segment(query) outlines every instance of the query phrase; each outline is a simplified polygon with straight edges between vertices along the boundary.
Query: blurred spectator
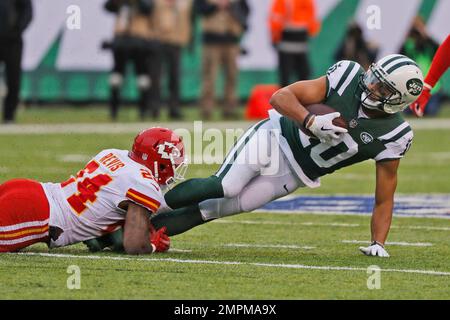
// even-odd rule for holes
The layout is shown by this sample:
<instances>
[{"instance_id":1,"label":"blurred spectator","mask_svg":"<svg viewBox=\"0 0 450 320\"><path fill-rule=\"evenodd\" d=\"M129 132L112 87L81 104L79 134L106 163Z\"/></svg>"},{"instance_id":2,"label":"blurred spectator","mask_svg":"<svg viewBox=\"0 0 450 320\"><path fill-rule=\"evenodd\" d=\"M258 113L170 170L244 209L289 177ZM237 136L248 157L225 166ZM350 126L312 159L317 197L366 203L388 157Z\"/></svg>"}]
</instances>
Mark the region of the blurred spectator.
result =
<instances>
[{"instance_id":1,"label":"blurred spectator","mask_svg":"<svg viewBox=\"0 0 450 320\"><path fill-rule=\"evenodd\" d=\"M272 42L278 52L279 64L279 76L280 86L284 87L295 81L307 79L310 77L310 66L308 56L308 41L311 36L315 36L320 31L320 21L318 21L316 14L315 0L273 0L270 13L269 20ZM294 74L295 80L290 79Z\"/></svg>"},{"instance_id":2,"label":"blurred spectator","mask_svg":"<svg viewBox=\"0 0 450 320\"><path fill-rule=\"evenodd\" d=\"M180 86L181 76L180 72L181 62L181 52L182 48L189 44L192 39L192 29L194 13L193 6L193 0L154 0L154 8L152 16L152 27L161 43L161 47L157 55L151 64L155 71L155 75L152 79L152 84L155 93L160 93L160 82L163 66L167 67L169 94L168 100L169 110L169 115L171 119L181 119L182 117L179 108L180 98ZM159 117L159 95L152 98L152 113L153 117Z\"/></svg>"},{"instance_id":3,"label":"blurred spectator","mask_svg":"<svg viewBox=\"0 0 450 320\"><path fill-rule=\"evenodd\" d=\"M246 0L198 0L197 4L199 12L202 16L203 50L203 65L202 114L204 119L210 119L215 97L215 83L219 67L223 66L225 75L224 102L225 103L223 113L224 119L229 119L236 118L236 109L238 102L236 90L238 74L237 59L240 53L240 39L247 26L247 18L249 14L249 8Z\"/></svg>"},{"instance_id":4,"label":"blurred spectator","mask_svg":"<svg viewBox=\"0 0 450 320\"><path fill-rule=\"evenodd\" d=\"M350 60L358 62L366 71L371 64L375 61L378 49L375 45L368 42L364 39L362 30L360 26L355 22L351 22L348 27L345 37L341 45L336 52L335 57L335 61L346 60Z\"/></svg>"},{"instance_id":5,"label":"blurred spectator","mask_svg":"<svg viewBox=\"0 0 450 320\"><path fill-rule=\"evenodd\" d=\"M435 53L439 46L428 34L423 19L418 15L414 20L411 28L403 45L400 53L409 57L416 61L423 73L426 74L430 67ZM431 92L433 94L429 100L425 110L425 115L435 115L438 113L441 103L442 95L438 93L440 87L440 83L437 83ZM411 112L408 108L405 112Z\"/></svg>"},{"instance_id":6,"label":"blurred spectator","mask_svg":"<svg viewBox=\"0 0 450 320\"><path fill-rule=\"evenodd\" d=\"M19 100L21 77L21 64L23 43L22 38L22 34L32 20L32 9L31 0L0 0L0 62L5 63L5 71L7 91L3 106L3 123L12 123L15 119L15 114Z\"/></svg>"},{"instance_id":7,"label":"blurred spectator","mask_svg":"<svg viewBox=\"0 0 450 320\"><path fill-rule=\"evenodd\" d=\"M120 91L122 86L128 60L133 63L135 71L137 75L137 84L140 93L139 102L139 111L141 120L143 120L148 109L151 81L149 74L149 60L154 52L157 45L154 34L152 33L150 23L151 12L153 8L153 0L108 0L105 4L105 9L116 14L115 34L111 47L113 53L114 63L113 69L110 78L111 93L110 100L110 110L112 119L116 121L120 102Z\"/></svg>"}]
</instances>

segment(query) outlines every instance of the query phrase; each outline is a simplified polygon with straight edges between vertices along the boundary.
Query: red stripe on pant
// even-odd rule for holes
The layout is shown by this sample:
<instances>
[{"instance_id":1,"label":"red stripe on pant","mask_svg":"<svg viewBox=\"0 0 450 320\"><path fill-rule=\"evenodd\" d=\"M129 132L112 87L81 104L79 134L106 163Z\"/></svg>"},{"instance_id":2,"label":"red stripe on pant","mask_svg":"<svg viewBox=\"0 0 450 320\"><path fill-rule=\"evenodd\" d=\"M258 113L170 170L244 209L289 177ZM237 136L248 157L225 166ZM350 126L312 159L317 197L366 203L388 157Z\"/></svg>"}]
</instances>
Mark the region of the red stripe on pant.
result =
<instances>
[{"instance_id":1,"label":"red stripe on pant","mask_svg":"<svg viewBox=\"0 0 450 320\"><path fill-rule=\"evenodd\" d=\"M12 179L0 185L0 252L14 252L31 245L40 242L48 242L48 222L50 209L49 204L42 186L39 182L33 180L23 179Z\"/></svg>"}]
</instances>

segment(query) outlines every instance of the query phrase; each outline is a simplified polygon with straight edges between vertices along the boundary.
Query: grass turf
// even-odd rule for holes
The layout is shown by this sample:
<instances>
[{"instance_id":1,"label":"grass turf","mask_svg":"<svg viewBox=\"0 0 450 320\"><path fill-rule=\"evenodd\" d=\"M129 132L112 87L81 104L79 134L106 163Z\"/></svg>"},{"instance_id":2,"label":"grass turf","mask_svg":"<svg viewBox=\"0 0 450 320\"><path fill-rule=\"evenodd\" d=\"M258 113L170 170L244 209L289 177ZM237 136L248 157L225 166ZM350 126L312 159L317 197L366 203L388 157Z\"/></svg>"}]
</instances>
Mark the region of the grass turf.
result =
<instances>
[{"instance_id":1,"label":"grass turf","mask_svg":"<svg viewBox=\"0 0 450 320\"><path fill-rule=\"evenodd\" d=\"M186 250L145 257L151 260L108 253L92 255L80 244L50 251L54 254L99 257L94 259L73 257L35 256L5 254L0 256L0 296L4 299L78 299L82 298L117 299L382 299L450 299L450 276L402 272L401 270L431 270L450 272L450 221L441 219L411 218L395 218L388 241L431 242L431 247L417 247L387 246L392 258L382 259L365 257L358 252L358 244L345 244L341 240L369 240L369 216L334 216L261 213L248 213L224 219L228 223L212 222L172 238L172 248ZM42 134L38 135L0 135L0 182L16 177L25 177L45 181L62 181L85 165L82 159L64 157L68 155L81 155L88 157L105 148L129 148L134 134L73 134L67 135ZM398 193L450 193L450 179L449 160L450 130L417 130L413 146L400 166ZM374 165L369 161L342 170L322 179L322 188L297 190L298 194L372 193L374 188ZM377 265L384 269L400 270L395 272L381 272L381 290L368 290L366 268L371 265ZM68 265L79 265L81 272L81 290L69 290L66 285ZM314 247L309 249L237 247L224 246L231 243L262 245L293 245ZM190 168L189 176L206 176L214 172L218 165L204 166L197 165ZM357 270L342 270L287 268L279 264L308 266L351 267ZM30 252L47 253L48 249L43 245L36 245L23 251ZM409 228L414 226L437 227L443 230L417 229ZM126 258L130 260L114 260L109 257ZM167 261L168 258L193 261ZM254 224L242 223L250 219ZM338 227L332 223L347 224ZM228 265L224 262L241 262ZM271 264L263 266L254 263Z\"/></svg>"}]
</instances>

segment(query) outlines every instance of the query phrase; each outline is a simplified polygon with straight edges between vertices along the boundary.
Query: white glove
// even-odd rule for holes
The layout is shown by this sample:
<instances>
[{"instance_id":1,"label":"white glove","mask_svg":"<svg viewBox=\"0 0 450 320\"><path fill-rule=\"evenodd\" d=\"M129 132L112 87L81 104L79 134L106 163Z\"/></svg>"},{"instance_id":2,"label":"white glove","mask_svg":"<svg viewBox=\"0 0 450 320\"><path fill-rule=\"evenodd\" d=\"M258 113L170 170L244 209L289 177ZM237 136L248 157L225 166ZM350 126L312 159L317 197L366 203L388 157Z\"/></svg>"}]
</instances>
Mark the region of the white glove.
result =
<instances>
[{"instance_id":1,"label":"white glove","mask_svg":"<svg viewBox=\"0 0 450 320\"><path fill-rule=\"evenodd\" d=\"M348 132L347 129L336 126L332 123L333 119L340 117L340 113L338 112L322 115L316 115L312 120L307 123L307 129L319 139L323 143L330 144L334 139L338 139L340 138L339 134Z\"/></svg>"},{"instance_id":2,"label":"white glove","mask_svg":"<svg viewBox=\"0 0 450 320\"><path fill-rule=\"evenodd\" d=\"M369 246L367 247L359 247L360 251L366 255L370 256L389 257L389 255L387 251L385 250L384 246L379 243L375 241Z\"/></svg>"}]
</instances>

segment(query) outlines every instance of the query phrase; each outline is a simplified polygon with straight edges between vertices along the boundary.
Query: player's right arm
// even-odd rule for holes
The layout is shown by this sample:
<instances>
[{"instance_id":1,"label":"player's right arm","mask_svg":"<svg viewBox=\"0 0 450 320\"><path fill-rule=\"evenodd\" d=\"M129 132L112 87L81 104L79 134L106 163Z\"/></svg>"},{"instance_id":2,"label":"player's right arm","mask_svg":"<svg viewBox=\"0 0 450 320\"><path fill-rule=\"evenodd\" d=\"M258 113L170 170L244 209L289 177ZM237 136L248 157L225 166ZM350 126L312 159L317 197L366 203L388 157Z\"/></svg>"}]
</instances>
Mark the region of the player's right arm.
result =
<instances>
[{"instance_id":1,"label":"player's right arm","mask_svg":"<svg viewBox=\"0 0 450 320\"><path fill-rule=\"evenodd\" d=\"M124 229L123 244L125 250L127 254L141 254L152 253L154 249L149 239L150 222L149 218L149 214L148 210L141 206L131 202L128 202L128 206L126 216Z\"/></svg>"},{"instance_id":2,"label":"player's right arm","mask_svg":"<svg viewBox=\"0 0 450 320\"><path fill-rule=\"evenodd\" d=\"M309 111L303 106L322 102L326 96L326 77L324 76L317 79L301 81L296 82L277 91L271 98L270 103L274 108L276 110L283 115L295 120L302 124Z\"/></svg>"},{"instance_id":3,"label":"player's right arm","mask_svg":"<svg viewBox=\"0 0 450 320\"><path fill-rule=\"evenodd\" d=\"M424 87L422 92L418 99L412 104L410 106L411 111L418 117L422 117L427 104L431 96L431 91L435 85L444 73L450 66L450 34L439 47L436 52L426 78L424 80Z\"/></svg>"},{"instance_id":4,"label":"player's right arm","mask_svg":"<svg viewBox=\"0 0 450 320\"><path fill-rule=\"evenodd\" d=\"M283 115L292 119L311 131L315 136L325 143L329 143L334 139L340 138L338 134L347 132L346 129L333 125L333 119L340 116L338 112L320 116L315 116L308 111L304 106L323 102L326 98L327 90L327 79L325 75L321 77L313 80L300 81L280 89L271 98L270 103L277 111Z\"/></svg>"}]
</instances>

